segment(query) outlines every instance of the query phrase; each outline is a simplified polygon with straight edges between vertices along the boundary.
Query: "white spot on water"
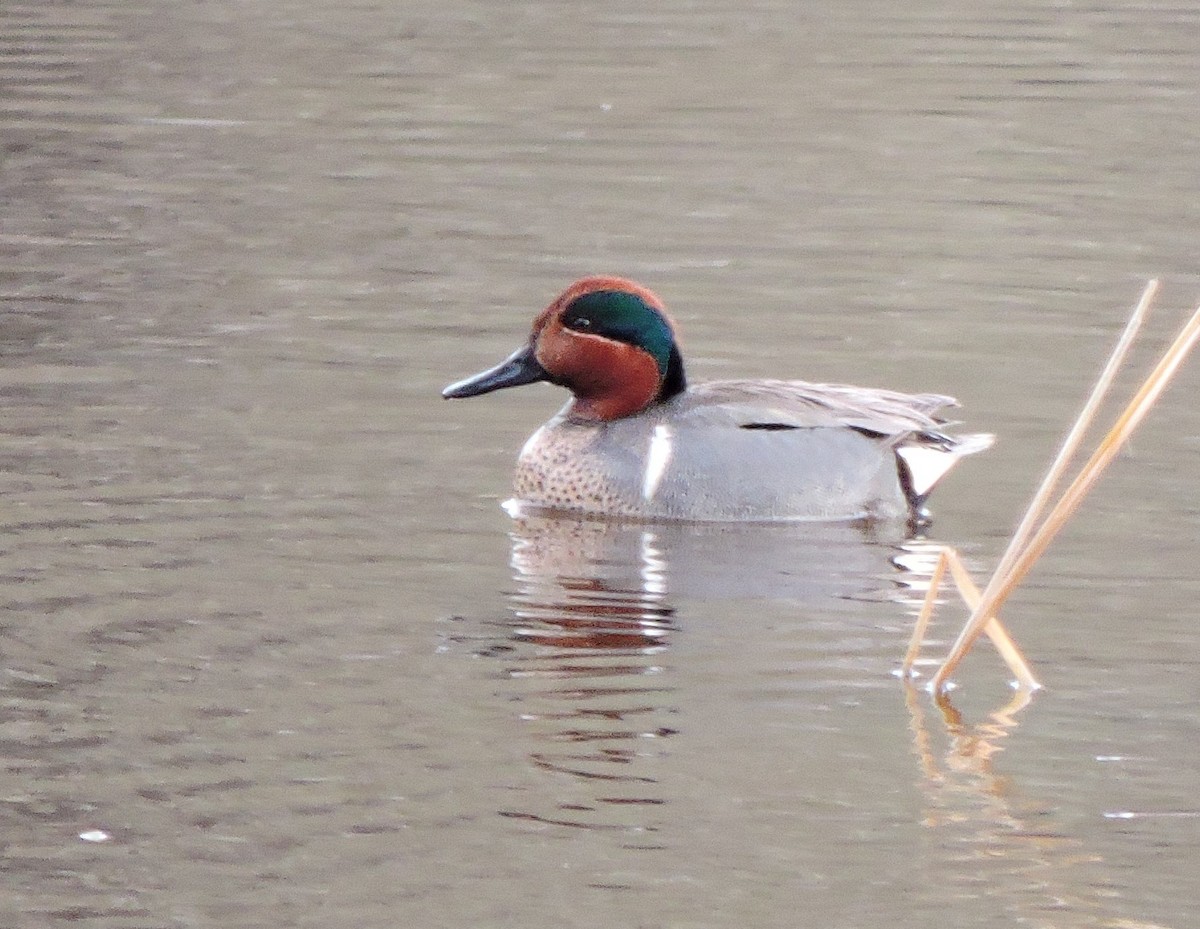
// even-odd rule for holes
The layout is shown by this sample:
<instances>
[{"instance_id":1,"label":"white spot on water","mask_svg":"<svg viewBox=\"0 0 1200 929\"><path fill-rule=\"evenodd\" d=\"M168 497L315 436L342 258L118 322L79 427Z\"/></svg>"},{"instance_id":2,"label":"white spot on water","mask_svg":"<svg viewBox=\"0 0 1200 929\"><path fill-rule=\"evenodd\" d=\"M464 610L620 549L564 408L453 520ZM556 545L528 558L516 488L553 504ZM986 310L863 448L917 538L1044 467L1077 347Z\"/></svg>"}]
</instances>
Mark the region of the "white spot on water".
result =
<instances>
[{"instance_id":1,"label":"white spot on water","mask_svg":"<svg viewBox=\"0 0 1200 929\"><path fill-rule=\"evenodd\" d=\"M655 428L649 447L642 488L643 499L648 501L653 498L664 475L672 455L672 435L670 427L664 424L659 424Z\"/></svg>"},{"instance_id":2,"label":"white spot on water","mask_svg":"<svg viewBox=\"0 0 1200 929\"><path fill-rule=\"evenodd\" d=\"M502 502L500 505L502 509L510 518L517 519L521 518L525 514L526 508L524 502L516 498L511 498Z\"/></svg>"},{"instance_id":3,"label":"white spot on water","mask_svg":"<svg viewBox=\"0 0 1200 929\"><path fill-rule=\"evenodd\" d=\"M1126 820L1150 818L1182 818L1191 819L1200 818L1200 810L1168 810L1164 811L1115 811L1103 813L1104 818Z\"/></svg>"},{"instance_id":4,"label":"white spot on water","mask_svg":"<svg viewBox=\"0 0 1200 929\"><path fill-rule=\"evenodd\" d=\"M94 843L98 843L108 841L111 837L109 834L101 830L95 829L82 832L78 836L81 840Z\"/></svg>"}]
</instances>

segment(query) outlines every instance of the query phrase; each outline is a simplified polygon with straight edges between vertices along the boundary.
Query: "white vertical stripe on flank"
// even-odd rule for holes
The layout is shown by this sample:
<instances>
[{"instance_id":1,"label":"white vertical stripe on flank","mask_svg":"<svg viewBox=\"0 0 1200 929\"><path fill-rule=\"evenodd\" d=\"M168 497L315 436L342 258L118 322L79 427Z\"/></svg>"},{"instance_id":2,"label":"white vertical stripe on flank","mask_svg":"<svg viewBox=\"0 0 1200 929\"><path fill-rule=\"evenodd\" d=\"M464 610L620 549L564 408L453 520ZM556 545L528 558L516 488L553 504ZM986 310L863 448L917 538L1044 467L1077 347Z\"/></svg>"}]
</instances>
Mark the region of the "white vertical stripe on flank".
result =
<instances>
[{"instance_id":1,"label":"white vertical stripe on flank","mask_svg":"<svg viewBox=\"0 0 1200 929\"><path fill-rule=\"evenodd\" d=\"M664 475L672 454L672 434L669 426L660 424L655 427L650 443L642 487L642 493L643 499L648 501L653 498Z\"/></svg>"}]
</instances>

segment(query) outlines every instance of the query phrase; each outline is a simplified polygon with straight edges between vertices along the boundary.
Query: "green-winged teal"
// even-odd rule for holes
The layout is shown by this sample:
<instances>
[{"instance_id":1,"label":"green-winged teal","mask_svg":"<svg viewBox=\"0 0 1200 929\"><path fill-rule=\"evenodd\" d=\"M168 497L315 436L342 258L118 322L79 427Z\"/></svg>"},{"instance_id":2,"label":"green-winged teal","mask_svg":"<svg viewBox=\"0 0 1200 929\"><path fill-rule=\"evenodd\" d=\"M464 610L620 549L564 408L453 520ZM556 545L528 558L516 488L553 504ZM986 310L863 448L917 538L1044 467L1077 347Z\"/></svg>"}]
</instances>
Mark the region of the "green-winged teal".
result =
<instances>
[{"instance_id":1,"label":"green-winged teal","mask_svg":"<svg viewBox=\"0 0 1200 929\"><path fill-rule=\"evenodd\" d=\"M517 504L544 509L649 519L717 521L821 520L919 517L930 490L959 458L990 446L988 435L951 436L941 431L937 410L956 403L952 397L788 380L723 380L687 386L682 358L662 302L645 287L618 277L588 277L574 283L535 318L529 341L498 366L446 387L443 396L457 399L544 380L567 388L574 394L563 409L529 438L519 455L514 481Z\"/></svg>"}]
</instances>

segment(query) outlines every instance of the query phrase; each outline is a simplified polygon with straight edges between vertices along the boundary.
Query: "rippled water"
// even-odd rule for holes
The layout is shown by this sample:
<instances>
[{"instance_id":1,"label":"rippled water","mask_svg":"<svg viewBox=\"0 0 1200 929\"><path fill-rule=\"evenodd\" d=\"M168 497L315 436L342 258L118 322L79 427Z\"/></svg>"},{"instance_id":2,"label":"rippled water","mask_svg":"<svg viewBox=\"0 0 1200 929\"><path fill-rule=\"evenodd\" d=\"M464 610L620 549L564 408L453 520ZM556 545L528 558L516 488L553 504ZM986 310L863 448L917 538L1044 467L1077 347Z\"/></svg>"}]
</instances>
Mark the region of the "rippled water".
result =
<instances>
[{"instance_id":1,"label":"rippled water","mask_svg":"<svg viewBox=\"0 0 1200 929\"><path fill-rule=\"evenodd\" d=\"M449 2L23 2L0 6L0 395L4 400L0 524L0 924L13 927L368 926L1173 926L1191 926L1197 905L1200 636L1196 624L1198 374L1189 369L1006 612L1047 688L1026 708L1010 706L1004 671L986 647L965 664L951 705L940 707L895 680L930 546L852 527L663 527L510 519L500 508L516 449L562 398L544 386L448 405L437 390L516 347L532 314L573 277L602 270L637 277L663 294L680 323L693 376L792 376L957 394L969 429L996 432L997 447L965 463L935 498L932 538L958 546L982 578L1148 276L1165 282L1150 341L1162 342L1200 293L1196 261L1200 11L1184 5L924 2L912 4ZM950 608L935 631L942 647L962 617Z\"/></svg>"}]
</instances>

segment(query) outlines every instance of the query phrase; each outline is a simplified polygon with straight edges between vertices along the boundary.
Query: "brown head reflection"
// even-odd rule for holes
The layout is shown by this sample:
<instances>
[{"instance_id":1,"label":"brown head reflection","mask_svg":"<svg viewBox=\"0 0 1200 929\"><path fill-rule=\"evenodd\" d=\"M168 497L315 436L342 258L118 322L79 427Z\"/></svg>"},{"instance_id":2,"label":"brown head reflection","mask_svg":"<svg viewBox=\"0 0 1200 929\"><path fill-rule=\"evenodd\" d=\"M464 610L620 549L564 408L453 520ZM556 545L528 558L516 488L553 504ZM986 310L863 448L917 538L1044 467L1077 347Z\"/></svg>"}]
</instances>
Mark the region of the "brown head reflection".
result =
<instances>
[{"instance_id":1,"label":"brown head reflection","mask_svg":"<svg viewBox=\"0 0 1200 929\"><path fill-rule=\"evenodd\" d=\"M627 830L637 844L645 844L656 826L647 810L665 802L656 787L664 740L675 734L672 694L661 662L674 632L673 608L666 600L665 563L648 529L590 521L542 519L518 522L513 534L513 568L518 589L513 596L512 649L506 653L506 675L518 685L518 700L533 743L530 758L538 769L563 776L552 808L542 796L535 809L502 809L502 816L590 829Z\"/></svg>"},{"instance_id":2,"label":"brown head reflection","mask_svg":"<svg viewBox=\"0 0 1200 929\"><path fill-rule=\"evenodd\" d=\"M888 560L894 550L860 526L807 524L790 526L662 525L527 515L514 523L512 561L515 585L503 638L485 651L501 663L507 683L502 696L513 703L525 726L530 762L551 780L500 812L505 816L546 825L625 831L634 846L654 846L670 791L664 780L674 742L686 734L686 692L679 689L690 676L673 665L673 647L686 630L680 609L699 602L740 604L729 622L745 622L745 604L766 599L786 601L800 615L814 603L820 611L857 615L859 599L895 598L898 578Z\"/></svg>"}]
</instances>

